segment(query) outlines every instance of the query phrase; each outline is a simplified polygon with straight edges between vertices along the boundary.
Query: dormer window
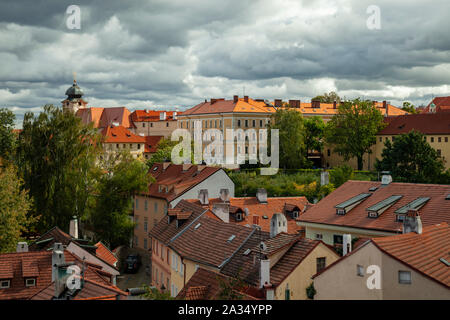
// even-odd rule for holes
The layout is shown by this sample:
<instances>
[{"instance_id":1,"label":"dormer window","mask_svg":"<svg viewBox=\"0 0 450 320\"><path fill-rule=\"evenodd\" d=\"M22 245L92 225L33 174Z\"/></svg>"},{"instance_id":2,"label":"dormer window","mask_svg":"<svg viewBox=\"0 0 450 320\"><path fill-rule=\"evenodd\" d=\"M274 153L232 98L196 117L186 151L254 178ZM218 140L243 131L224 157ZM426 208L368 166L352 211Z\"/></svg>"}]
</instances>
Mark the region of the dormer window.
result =
<instances>
[{"instance_id":1,"label":"dormer window","mask_svg":"<svg viewBox=\"0 0 450 320\"><path fill-rule=\"evenodd\" d=\"M377 203L366 209L368 212L368 217L371 218L375 218L379 217L382 213L388 209L393 205L399 200L403 197L400 195L393 195Z\"/></svg>"},{"instance_id":2,"label":"dormer window","mask_svg":"<svg viewBox=\"0 0 450 320\"><path fill-rule=\"evenodd\" d=\"M27 278L26 280L25 278L25 283L26 287L32 287L36 286L36 279L34 278Z\"/></svg>"},{"instance_id":3,"label":"dormer window","mask_svg":"<svg viewBox=\"0 0 450 320\"><path fill-rule=\"evenodd\" d=\"M297 211L293 211L292 214L292 218L296 219L297 218L299 217L299 212Z\"/></svg>"},{"instance_id":4,"label":"dormer window","mask_svg":"<svg viewBox=\"0 0 450 320\"><path fill-rule=\"evenodd\" d=\"M370 193L362 193L358 195L353 197L348 200L341 203L335 206L337 215L344 215L363 201L367 198L373 194Z\"/></svg>"},{"instance_id":5,"label":"dormer window","mask_svg":"<svg viewBox=\"0 0 450 320\"><path fill-rule=\"evenodd\" d=\"M0 280L0 289L5 289L10 288L10 280Z\"/></svg>"},{"instance_id":6,"label":"dormer window","mask_svg":"<svg viewBox=\"0 0 450 320\"><path fill-rule=\"evenodd\" d=\"M242 221L242 214L241 213L237 213L236 216L236 221Z\"/></svg>"}]
</instances>

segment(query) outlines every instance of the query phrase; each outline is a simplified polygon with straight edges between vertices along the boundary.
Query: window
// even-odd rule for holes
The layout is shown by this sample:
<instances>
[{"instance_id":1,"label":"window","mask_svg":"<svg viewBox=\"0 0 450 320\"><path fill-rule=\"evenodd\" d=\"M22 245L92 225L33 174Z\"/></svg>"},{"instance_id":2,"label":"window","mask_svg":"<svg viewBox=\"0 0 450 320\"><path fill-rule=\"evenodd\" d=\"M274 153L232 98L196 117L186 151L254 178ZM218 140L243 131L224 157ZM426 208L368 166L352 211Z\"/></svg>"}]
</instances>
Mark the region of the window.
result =
<instances>
[{"instance_id":1,"label":"window","mask_svg":"<svg viewBox=\"0 0 450 320\"><path fill-rule=\"evenodd\" d=\"M259 216L253 216L253 224L258 225L259 225Z\"/></svg>"},{"instance_id":2,"label":"window","mask_svg":"<svg viewBox=\"0 0 450 320\"><path fill-rule=\"evenodd\" d=\"M138 224L139 216L135 215L134 219L135 223L135 228L137 229L138 228Z\"/></svg>"},{"instance_id":3,"label":"window","mask_svg":"<svg viewBox=\"0 0 450 320\"><path fill-rule=\"evenodd\" d=\"M169 127L169 123L167 121L166 123L166 127Z\"/></svg>"},{"instance_id":4,"label":"window","mask_svg":"<svg viewBox=\"0 0 450 320\"><path fill-rule=\"evenodd\" d=\"M237 124L239 128L241 125L241 120L238 120Z\"/></svg>"},{"instance_id":5,"label":"window","mask_svg":"<svg viewBox=\"0 0 450 320\"><path fill-rule=\"evenodd\" d=\"M286 285L285 292L285 300L290 300L290 290L288 285Z\"/></svg>"},{"instance_id":6,"label":"window","mask_svg":"<svg viewBox=\"0 0 450 320\"><path fill-rule=\"evenodd\" d=\"M158 222L158 220L156 219L154 219L154 226L156 226Z\"/></svg>"},{"instance_id":7,"label":"window","mask_svg":"<svg viewBox=\"0 0 450 320\"><path fill-rule=\"evenodd\" d=\"M441 137L438 137L438 141L440 144L441 141Z\"/></svg>"},{"instance_id":8,"label":"window","mask_svg":"<svg viewBox=\"0 0 450 320\"><path fill-rule=\"evenodd\" d=\"M264 121L260 120L260 127L263 127L263 122Z\"/></svg>"},{"instance_id":9,"label":"window","mask_svg":"<svg viewBox=\"0 0 450 320\"><path fill-rule=\"evenodd\" d=\"M441 156L441 149L437 149L436 152L437 150L437 154L440 158Z\"/></svg>"},{"instance_id":10,"label":"window","mask_svg":"<svg viewBox=\"0 0 450 320\"><path fill-rule=\"evenodd\" d=\"M154 204L154 212L157 212L158 210L158 204L156 201Z\"/></svg>"},{"instance_id":11,"label":"window","mask_svg":"<svg viewBox=\"0 0 450 320\"><path fill-rule=\"evenodd\" d=\"M357 265L357 276L363 277L364 275L364 267L361 265Z\"/></svg>"},{"instance_id":12,"label":"window","mask_svg":"<svg viewBox=\"0 0 450 320\"><path fill-rule=\"evenodd\" d=\"M379 142L382 142L382 137L379 137Z\"/></svg>"},{"instance_id":13,"label":"window","mask_svg":"<svg viewBox=\"0 0 450 320\"><path fill-rule=\"evenodd\" d=\"M210 128L214 127L213 126L212 124L213 122L214 121L210 120Z\"/></svg>"},{"instance_id":14,"label":"window","mask_svg":"<svg viewBox=\"0 0 450 320\"><path fill-rule=\"evenodd\" d=\"M401 284L411 284L411 272L409 271L399 271L398 276L400 285Z\"/></svg>"},{"instance_id":15,"label":"window","mask_svg":"<svg viewBox=\"0 0 450 320\"><path fill-rule=\"evenodd\" d=\"M144 249L147 249L147 240L148 239L144 238Z\"/></svg>"},{"instance_id":16,"label":"window","mask_svg":"<svg viewBox=\"0 0 450 320\"><path fill-rule=\"evenodd\" d=\"M169 250L167 247L167 264L171 265L170 264L169 255Z\"/></svg>"},{"instance_id":17,"label":"window","mask_svg":"<svg viewBox=\"0 0 450 320\"><path fill-rule=\"evenodd\" d=\"M139 150L140 150L141 147L139 143L137 146L138 151Z\"/></svg>"},{"instance_id":18,"label":"window","mask_svg":"<svg viewBox=\"0 0 450 320\"><path fill-rule=\"evenodd\" d=\"M326 257L318 257L320 258L316 258L316 271L317 273L324 269L326 266Z\"/></svg>"},{"instance_id":19,"label":"window","mask_svg":"<svg viewBox=\"0 0 450 320\"><path fill-rule=\"evenodd\" d=\"M3 289L10 288L10 280L0 280L0 289Z\"/></svg>"},{"instance_id":20,"label":"window","mask_svg":"<svg viewBox=\"0 0 450 320\"><path fill-rule=\"evenodd\" d=\"M316 241L317 240L322 240L323 239L323 235L321 234L315 234Z\"/></svg>"},{"instance_id":21,"label":"window","mask_svg":"<svg viewBox=\"0 0 450 320\"><path fill-rule=\"evenodd\" d=\"M140 199L136 198L136 209L138 209L139 205L139 200Z\"/></svg>"},{"instance_id":22,"label":"window","mask_svg":"<svg viewBox=\"0 0 450 320\"><path fill-rule=\"evenodd\" d=\"M135 245L137 248L138 244L138 238L136 235L134 238Z\"/></svg>"},{"instance_id":23,"label":"window","mask_svg":"<svg viewBox=\"0 0 450 320\"><path fill-rule=\"evenodd\" d=\"M256 127L256 120L252 120L252 126L255 127Z\"/></svg>"},{"instance_id":24,"label":"window","mask_svg":"<svg viewBox=\"0 0 450 320\"><path fill-rule=\"evenodd\" d=\"M327 149L327 156L330 156L331 154L331 153L330 149Z\"/></svg>"},{"instance_id":25,"label":"window","mask_svg":"<svg viewBox=\"0 0 450 320\"><path fill-rule=\"evenodd\" d=\"M248 120L245 120L245 127L248 127Z\"/></svg>"},{"instance_id":26,"label":"window","mask_svg":"<svg viewBox=\"0 0 450 320\"><path fill-rule=\"evenodd\" d=\"M431 142L434 142L434 137L431 137Z\"/></svg>"},{"instance_id":27,"label":"window","mask_svg":"<svg viewBox=\"0 0 450 320\"><path fill-rule=\"evenodd\" d=\"M448 137L445 137L445 142L448 142Z\"/></svg>"},{"instance_id":28,"label":"window","mask_svg":"<svg viewBox=\"0 0 450 320\"><path fill-rule=\"evenodd\" d=\"M144 231L147 232L148 230L148 218L146 217L144 217Z\"/></svg>"},{"instance_id":29,"label":"window","mask_svg":"<svg viewBox=\"0 0 450 320\"><path fill-rule=\"evenodd\" d=\"M148 200L145 200L144 203L144 208L146 212L148 209Z\"/></svg>"},{"instance_id":30,"label":"window","mask_svg":"<svg viewBox=\"0 0 450 320\"><path fill-rule=\"evenodd\" d=\"M150 127L153 127L153 123L150 123Z\"/></svg>"},{"instance_id":31,"label":"window","mask_svg":"<svg viewBox=\"0 0 450 320\"><path fill-rule=\"evenodd\" d=\"M341 235L333 235L333 240L335 246L337 244L342 245L343 241L343 236Z\"/></svg>"},{"instance_id":32,"label":"window","mask_svg":"<svg viewBox=\"0 0 450 320\"><path fill-rule=\"evenodd\" d=\"M180 127L183 128L183 121L180 122Z\"/></svg>"}]
</instances>

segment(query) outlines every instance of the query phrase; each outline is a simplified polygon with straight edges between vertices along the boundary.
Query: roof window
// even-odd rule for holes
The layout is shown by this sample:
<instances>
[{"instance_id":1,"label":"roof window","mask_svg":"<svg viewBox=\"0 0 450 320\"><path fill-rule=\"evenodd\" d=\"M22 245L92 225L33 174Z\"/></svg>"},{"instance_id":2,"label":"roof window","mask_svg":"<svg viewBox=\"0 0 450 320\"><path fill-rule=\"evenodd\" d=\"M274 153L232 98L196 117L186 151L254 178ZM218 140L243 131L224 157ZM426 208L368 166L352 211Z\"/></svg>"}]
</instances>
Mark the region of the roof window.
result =
<instances>
[{"instance_id":1,"label":"roof window","mask_svg":"<svg viewBox=\"0 0 450 320\"><path fill-rule=\"evenodd\" d=\"M418 210L426 204L430 199L429 197L420 197L418 198L404 206L396 210L395 211L396 214L407 214L409 210Z\"/></svg>"},{"instance_id":2,"label":"roof window","mask_svg":"<svg viewBox=\"0 0 450 320\"><path fill-rule=\"evenodd\" d=\"M380 216L383 212L389 208L404 196L398 195L393 195L377 203L366 209L368 212L368 216L371 218L376 218Z\"/></svg>"},{"instance_id":3,"label":"roof window","mask_svg":"<svg viewBox=\"0 0 450 320\"><path fill-rule=\"evenodd\" d=\"M367 198L373 194L370 193L362 193L358 195L353 197L348 200L341 203L335 206L336 210L336 214L340 215L344 215L348 212Z\"/></svg>"}]
</instances>

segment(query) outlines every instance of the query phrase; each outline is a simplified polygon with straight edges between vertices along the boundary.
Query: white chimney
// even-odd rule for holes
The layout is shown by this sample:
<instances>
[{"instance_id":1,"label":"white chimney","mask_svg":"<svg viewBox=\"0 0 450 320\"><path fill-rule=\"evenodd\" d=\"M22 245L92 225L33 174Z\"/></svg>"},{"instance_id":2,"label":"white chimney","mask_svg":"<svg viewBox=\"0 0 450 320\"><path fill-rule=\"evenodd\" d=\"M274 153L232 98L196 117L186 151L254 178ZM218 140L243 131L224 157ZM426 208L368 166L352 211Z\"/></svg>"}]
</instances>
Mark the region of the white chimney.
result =
<instances>
[{"instance_id":1,"label":"white chimney","mask_svg":"<svg viewBox=\"0 0 450 320\"><path fill-rule=\"evenodd\" d=\"M227 203L214 203L213 207L212 208L212 212L225 223L229 223L229 215L230 217L229 210L229 204Z\"/></svg>"},{"instance_id":2,"label":"white chimney","mask_svg":"<svg viewBox=\"0 0 450 320\"><path fill-rule=\"evenodd\" d=\"M203 205L208 205L209 203L208 193L208 189L200 189L198 193L198 198L202 206Z\"/></svg>"},{"instance_id":3,"label":"white chimney","mask_svg":"<svg viewBox=\"0 0 450 320\"><path fill-rule=\"evenodd\" d=\"M270 259L265 259L260 261L260 288L267 284L270 284Z\"/></svg>"},{"instance_id":4,"label":"white chimney","mask_svg":"<svg viewBox=\"0 0 450 320\"><path fill-rule=\"evenodd\" d=\"M167 112L163 111L159 113L160 117L160 120L166 120L166 113Z\"/></svg>"},{"instance_id":5,"label":"white chimney","mask_svg":"<svg viewBox=\"0 0 450 320\"><path fill-rule=\"evenodd\" d=\"M266 300L275 300L274 290L272 286L271 286L267 288L266 289Z\"/></svg>"},{"instance_id":6,"label":"white chimney","mask_svg":"<svg viewBox=\"0 0 450 320\"><path fill-rule=\"evenodd\" d=\"M54 245L52 255L52 282L56 281L58 278L58 266L65 263L64 250L62 244L63 243L54 243Z\"/></svg>"},{"instance_id":7,"label":"white chimney","mask_svg":"<svg viewBox=\"0 0 450 320\"><path fill-rule=\"evenodd\" d=\"M416 210L410 209L407 214L404 220L403 225L403 233L415 232L418 234L422 234L422 223L420 215L418 211Z\"/></svg>"},{"instance_id":8,"label":"white chimney","mask_svg":"<svg viewBox=\"0 0 450 320\"><path fill-rule=\"evenodd\" d=\"M177 113L175 110L173 113L173 120L177 120Z\"/></svg>"},{"instance_id":9,"label":"white chimney","mask_svg":"<svg viewBox=\"0 0 450 320\"><path fill-rule=\"evenodd\" d=\"M220 198L222 202L229 202L230 198L230 194L229 189L225 188L224 189L220 189Z\"/></svg>"},{"instance_id":10,"label":"white chimney","mask_svg":"<svg viewBox=\"0 0 450 320\"><path fill-rule=\"evenodd\" d=\"M351 234L344 234L343 237L343 257L352 251L352 239Z\"/></svg>"},{"instance_id":11,"label":"white chimney","mask_svg":"<svg viewBox=\"0 0 450 320\"><path fill-rule=\"evenodd\" d=\"M27 242L18 242L16 250L16 252L28 252L28 246Z\"/></svg>"},{"instance_id":12,"label":"white chimney","mask_svg":"<svg viewBox=\"0 0 450 320\"><path fill-rule=\"evenodd\" d=\"M320 180L321 178L320 182L321 180L321 186L326 185L330 184L329 183L329 172L327 171L322 171L321 173Z\"/></svg>"},{"instance_id":13,"label":"white chimney","mask_svg":"<svg viewBox=\"0 0 450 320\"><path fill-rule=\"evenodd\" d=\"M382 174L381 186L382 185L388 185L393 181L392 179L392 175L391 177L390 172L386 171L381 172Z\"/></svg>"},{"instance_id":14,"label":"white chimney","mask_svg":"<svg viewBox=\"0 0 450 320\"><path fill-rule=\"evenodd\" d=\"M283 232L287 233L287 220L284 214L280 213L276 213L272 216L271 220L270 229L270 236L271 238L275 237L279 233Z\"/></svg>"},{"instance_id":15,"label":"white chimney","mask_svg":"<svg viewBox=\"0 0 450 320\"><path fill-rule=\"evenodd\" d=\"M256 197L259 203L267 203L267 193L266 189L262 188L258 188L256 195Z\"/></svg>"},{"instance_id":16,"label":"white chimney","mask_svg":"<svg viewBox=\"0 0 450 320\"><path fill-rule=\"evenodd\" d=\"M75 215L71 221L70 219L70 224L69 233L73 238L77 239L79 238L78 229L78 221L76 216Z\"/></svg>"}]
</instances>

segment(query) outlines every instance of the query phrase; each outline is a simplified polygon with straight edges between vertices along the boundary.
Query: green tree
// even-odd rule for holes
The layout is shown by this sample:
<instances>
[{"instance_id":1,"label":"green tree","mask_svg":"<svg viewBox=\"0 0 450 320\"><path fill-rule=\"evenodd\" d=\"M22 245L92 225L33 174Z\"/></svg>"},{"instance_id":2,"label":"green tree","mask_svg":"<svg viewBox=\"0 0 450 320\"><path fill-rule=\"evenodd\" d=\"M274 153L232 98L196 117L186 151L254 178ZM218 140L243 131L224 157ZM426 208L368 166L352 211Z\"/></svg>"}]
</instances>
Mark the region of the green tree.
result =
<instances>
[{"instance_id":1,"label":"green tree","mask_svg":"<svg viewBox=\"0 0 450 320\"><path fill-rule=\"evenodd\" d=\"M325 124L321 116L314 116L304 119L305 135L305 144L306 150L311 151L316 151L321 152L323 148L323 141L325 129Z\"/></svg>"},{"instance_id":2,"label":"green tree","mask_svg":"<svg viewBox=\"0 0 450 320\"><path fill-rule=\"evenodd\" d=\"M415 114L419 113L414 105L409 102L403 102L403 105L402 110L403 110L411 114Z\"/></svg>"},{"instance_id":3,"label":"green tree","mask_svg":"<svg viewBox=\"0 0 450 320\"><path fill-rule=\"evenodd\" d=\"M382 152L382 160L377 160L375 166L378 171L390 171L393 177L397 180L402 181L428 183L438 183L444 170L444 165L436 150L430 146L430 144L426 142L425 137L422 133L415 131L411 132L397 136L392 144L388 139L385 143L385 147Z\"/></svg>"},{"instance_id":4,"label":"green tree","mask_svg":"<svg viewBox=\"0 0 450 320\"><path fill-rule=\"evenodd\" d=\"M13 131L14 127L15 116L12 111L5 108L0 109L0 157L4 160L11 160L14 153L15 147L16 137Z\"/></svg>"},{"instance_id":5,"label":"green tree","mask_svg":"<svg viewBox=\"0 0 450 320\"><path fill-rule=\"evenodd\" d=\"M141 296L145 298L145 299L152 300L175 300L175 298L171 297L169 290L161 291L156 288L145 285L144 288L147 291Z\"/></svg>"},{"instance_id":6,"label":"green tree","mask_svg":"<svg viewBox=\"0 0 450 320\"><path fill-rule=\"evenodd\" d=\"M27 192L23 188L23 182L19 177L18 179L16 168L9 164L6 168L0 168L0 253L9 252L14 252L18 241L20 240L23 233L29 230L30 225L37 220L34 218L30 218L28 214L31 207L32 202L28 196Z\"/></svg>"},{"instance_id":7,"label":"green tree","mask_svg":"<svg viewBox=\"0 0 450 320\"><path fill-rule=\"evenodd\" d=\"M362 170L363 166L363 157L365 153L371 153L371 147L376 141L376 133L384 127L383 117L379 110L373 106L373 102L369 101L363 101L359 99L344 102L339 105L338 112L329 122L325 131L326 142L333 146L334 151L343 156L346 161L353 157L357 157L358 170Z\"/></svg>"},{"instance_id":8,"label":"green tree","mask_svg":"<svg viewBox=\"0 0 450 320\"><path fill-rule=\"evenodd\" d=\"M244 297L241 291L245 288L246 284L239 276L235 277L236 278L231 277L227 278L217 277L217 281L219 282L219 286L220 290L217 297L218 300L242 300Z\"/></svg>"},{"instance_id":9,"label":"green tree","mask_svg":"<svg viewBox=\"0 0 450 320\"><path fill-rule=\"evenodd\" d=\"M305 129L303 116L297 110L291 109L278 109L271 117L272 119L268 129L279 129L279 157L280 167L285 168L298 168L303 166L307 163L305 141Z\"/></svg>"},{"instance_id":10,"label":"green tree","mask_svg":"<svg viewBox=\"0 0 450 320\"><path fill-rule=\"evenodd\" d=\"M344 165L336 167L330 172L331 180L331 181L336 188L340 186L346 182L347 181L353 178L353 170L349 165L345 164Z\"/></svg>"},{"instance_id":11,"label":"green tree","mask_svg":"<svg viewBox=\"0 0 450 320\"><path fill-rule=\"evenodd\" d=\"M325 93L322 95L317 96L312 99L313 100L318 100L322 103L332 103L335 101L338 103L342 102L341 101L341 99L336 92L332 91L329 93Z\"/></svg>"},{"instance_id":12,"label":"green tree","mask_svg":"<svg viewBox=\"0 0 450 320\"><path fill-rule=\"evenodd\" d=\"M88 223L95 232L99 240L106 243L111 247L115 247L119 245L126 244L132 236L134 224L129 216L132 211L133 197L136 193L142 192L147 190L149 183L153 181L148 172L148 167L142 162L134 158L128 153L120 153L114 158L110 158L102 164L102 169L98 174L96 190L97 191L95 204L90 213Z\"/></svg>"},{"instance_id":13,"label":"green tree","mask_svg":"<svg viewBox=\"0 0 450 320\"><path fill-rule=\"evenodd\" d=\"M36 116L31 113L26 113L24 117L23 128L18 140L17 157L18 166L25 183L24 186L33 200L33 211L35 216L40 215L41 217L37 226L37 232L44 232L54 226L58 226L64 230L68 231L70 219L75 215L81 218L86 214L89 200L93 194L91 172L95 165L96 158L98 154L100 137L95 129L90 126L86 126L81 123L81 119L72 114L52 105L46 105L43 112Z\"/></svg>"}]
</instances>

